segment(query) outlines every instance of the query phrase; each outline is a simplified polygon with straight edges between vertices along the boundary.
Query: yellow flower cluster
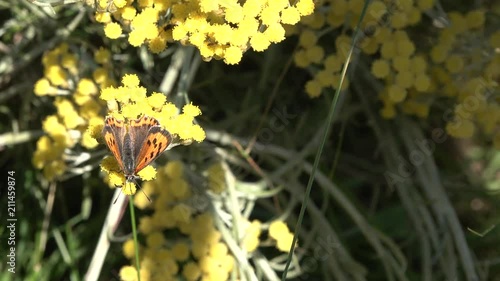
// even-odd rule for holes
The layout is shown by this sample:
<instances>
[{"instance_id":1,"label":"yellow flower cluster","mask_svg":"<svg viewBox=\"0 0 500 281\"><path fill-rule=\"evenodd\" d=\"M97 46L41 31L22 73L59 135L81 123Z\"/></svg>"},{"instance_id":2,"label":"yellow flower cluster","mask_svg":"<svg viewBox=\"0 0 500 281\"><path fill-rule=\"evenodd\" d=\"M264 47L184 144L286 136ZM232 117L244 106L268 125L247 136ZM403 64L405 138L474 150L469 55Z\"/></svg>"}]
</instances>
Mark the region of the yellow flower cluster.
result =
<instances>
[{"instance_id":1,"label":"yellow flower cluster","mask_svg":"<svg viewBox=\"0 0 500 281\"><path fill-rule=\"evenodd\" d=\"M396 107L401 106L403 112L424 118L428 116L430 104L426 101L425 96L431 88L431 79L428 72L428 66L425 57L421 55L414 54L415 47L405 31L397 31L388 35L380 50L381 58L374 61L371 68L372 74L377 78L384 79L386 83L386 87L379 95L384 105L381 111L381 115L386 118L393 118L396 113Z\"/></svg>"},{"instance_id":2,"label":"yellow flower cluster","mask_svg":"<svg viewBox=\"0 0 500 281\"><path fill-rule=\"evenodd\" d=\"M62 44L56 48L44 54L42 61L44 68L44 77L38 80L34 87L35 94L39 96L55 96L54 105L57 110L57 114L49 116L43 121L42 127L46 134L39 139L32 161L35 167L43 170L45 178L52 180L64 174L67 168L66 148L73 149L78 143L85 148L95 148L98 143L92 138L87 130L88 125L102 124L103 120L101 113L105 105L97 99L99 88L111 85L115 82L110 75L110 52L104 49L100 49L94 52L94 60L99 66L92 71L92 77L86 78L85 70L79 68L80 62L77 56L71 52L68 44Z\"/></svg>"},{"instance_id":3,"label":"yellow flower cluster","mask_svg":"<svg viewBox=\"0 0 500 281\"><path fill-rule=\"evenodd\" d=\"M212 213L204 212L194 216L194 209L186 203L193 196L189 184L184 178L184 167L181 161L173 161L158 170L158 177L156 181L146 182L143 186L144 191L154 199L152 203L143 196L136 196L134 203L139 208L154 209L150 216L144 216L139 219L139 230L145 237L146 244L140 246L141 268L141 279L148 280L174 280L181 275L185 280L228 280L229 274L233 269L235 262L234 257L229 253L227 245L221 240L222 234L215 228ZM124 266L120 271L120 277L124 280L135 280L137 274L135 268L131 266ZM130 240L123 244L123 253L133 264L134 256L134 242ZM164 231L176 229L179 234L177 238L170 236L165 238Z\"/></svg>"},{"instance_id":4,"label":"yellow flower cluster","mask_svg":"<svg viewBox=\"0 0 500 281\"><path fill-rule=\"evenodd\" d=\"M423 11L432 7L434 1L385 1L378 0L370 2L362 24L364 33L357 47L366 55L375 55L379 53L381 58L375 61L372 66L372 73L378 78L387 80L388 84L394 85L382 96L385 106L385 111L390 111L397 104L405 100L409 92L416 91L424 92L429 86L430 79L426 72L425 61L421 56L415 55L415 46L403 28L417 24L420 20ZM325 88L337 89L342 68L352 44L351 36L346 35L346 31L352 31L356 26L364 5L364 1L326 0L320 10L311 16L304 19L304 28L300 33L298 50L294 56L295 64L300 67L310 69L313 74L313 78L305 84L305 91L311 98L318 97ZM317 42L327 33L321 32L326 26L341 31L335 40L335 53L325 54L324 48ZM348 87L349 80L345 79L342 90Z\"/></svg>"},{"instance_id":5,"label":"yellow flower cluster","mask_svg":"<svg viewBox=\"0 0 500 281\"><path fill-rule=\"evenodd\" d=\"M147 44L152 53L158 53L164 50L169 42L177 41L197 47L205 60L216 59L222 59L228 64L238 64L244 52L251 47L254 51L263 51L269 47L271 43L278 43L285 39L285 32L284 25L294 25L304 16L312 14L314 10L314 0L299 0L292 6L288 0L248 0L244 1L230 0L161 0L155 1L137 0L100 0L95 17L97 21L105 25L104 32L107 37L113 39L119 38L124 33L128 34L128 42L133 46Z\"/></svg>"},{"instance_id":6,"label":"yellow flower cluster","mask_svg":"<svg viewBox=\"0 0 500 281\"><path fill-rule=\"evenodd\" d=\"M437 97L447 97L457 104L450 114L445 114L448 122L446 129L451 136L464 138L473 136L477 131L490 136L496 146L500 147L499 121L499 102L494 93L498 93L500 56L498 50L500 43L500 32L494 28L485 27L486 17L484 10L473 10L464 15L454 11L448 14L449 26L440 30L437 42L427 51L419 52L407 28L421 23L422 13L434 6L435 0L390 1L386 0L376 0L370 2L361 26L363 34L356 48L362 51L365 56L357 56L370 61L371 75L384 82L384 89L377 94L384 105L379 113L386 119L394 118L399 113L425 118L429 115L430 109ZM310 70L313 78L305 84L305 91L311 97L318 97L325 88L336 88L340 78L340 73L353 40L349 35L357 23L365 1L349 0L324 0L318 12L302 20L303 26L299 35L299 47L294 56L295 65ZM331 34L322 31L328 28L332 29L339 34L335 37L335 52L327 54L321 43L321 37Z\"/></svg>"},{"instance_id":7,"label":"yellow flower cluster","mask_svg":"<svg viewBox=\"0 0 500 281\"><path fill-rule=\"evenodd\" d=\"M185 177L193 172L185 170L185 165L180 161L170 161L165 166L158 168L157 180L144 183L143 191L151 197L151 201L144 196L134 196L134 204L140 209L153 211L139 218L139 231L145 238L145 243L139 245L141 272L141 279L148 280L174 280L181 275L184 280L231 280L230 275L237 262L229 250L220 231L215 227L214 216L219 212L211 212L212 208L203 208L199 200L212 200L208 198L202 199L197 197ZM258 220L249 221L243 218L239 223L242 236L238 246L249 256L261 246L262 223ZM293 235L284 222L276 220L270 224L268 230L268 238L279 251L288 252L293 239ZM226 184L220 184L224 175L221 163L212 164L206 171L205 176L208 185L217 184L217 188L211 188L219 191L218 196L223 194ZM131 265L126 265L120 271L120 277L124 280L136 280L138 271ZM134 263L135 246L133 240L128 240L121 246L124 256ZM165 233L169 233L168 239Z\"/></svg>"},{"instance_id":8,"label":"yellow flower cluster","mask_svg":"<svg viewBox=\"0 0 500 281\"><path fill-rule=\"evenodd\" d=\"M173 104L168 102L164 94L155 92L148 96L145 88L139 85L139 78L135 75L129 74L122 77L122 86L116 87L112 86L105 88L101 91L101 99L107 102L110 112L109 114L119 120L134 120L144 115L156 118L159 122L161 126L168 130L173 137L174 142L188 143L194 140L201 143L205 138L205 131L198 125L193 123L195 117L201 114L199 108L191 104L185 105L180 114L178 108ZM131 194L135 193L135 184L125 185L125 176L121 170L116 160L113 156L109 156L103 160L101 166L102 170L109 174L108 180L111 186L122 186L124 194ZM151 165L138 172L138 176L146 181L155 178L156 171ZM90 128L91 134L97 139L101 138L102 124L101 125Z\"/></svg>"},{"instance_id":9,"label":"yellow flower cluster","mask_svg":"<svg viewBox=\"0 0 500 281\"><path fill-rule=\"evenodd\" d=\"M481 46L476 44L483 41L475 38L476 31L481 30L485 21L484 12L476 10L464 15L455 12L449 13L450 26L443 29L440 33L438 42L432 48L428 54L414 54L415 47L405 30L387 31L383 28L369 40L378 40L382 42L379 59L374 60L371 70L373 75L377 78L385 80L387 86L379 95L384 105L381 111L381 115L386 118L392 118L397 115L398 108L405 114L426 118L429 114L431 105L436 96L454 97L464 77L474 77L485 74L489 76L493 71L495 61L492 46ZM474 131L474 126L470 118L463 119L459 117L460 122L454 122L453 126L448 125L447 130L449 134L455 137L470 137ZM466 62L464 57L466 49L474 50L476 61L470 60L468 61L478 66L472 71L465 69ZM484 56L481 61L480 51L488 50L491 64L487 67ZM492 112L497 105L493 104L488 111ZM489 127L495 127L490 121ZM419 1L416 5L423 5ZM471 47L464 48L465 44ZM484 67L485 72L480 74ZM474 38L465 39L470 36Z\"/></svg>"},{"instance_id":10,"label":"yellow flower cluster","mask_svg":"<svg viewBox=\"0 0 500 281\"><path fill-rule=\"evenodd\" d=\"M158 168L157 179L143 184L143 191L151 197L151 201L144 196L134 196L134 205L142 210L152 210L139 218L139 232L144 236L143 243L138 245L140 254L140 274L142 280L177 280L180 276L184 280L231 280L240 273L233 269L238 266L225 241L222 234L215 226L215 216L220 212L212 212L213 208L205 207L200 200L212 200L207 197L200 196L185 178L192 174L192 170L186 171L185 165L180 161L172 161L163 166ZM249 258L261 245L263 224L258 220L249 221L243 218L238 224L241 235L238 246ZM275 220L268 227L267 239L264 244L275 247L282 252L288 252L294 236L283 221ZM215 192L215 196L225 196L226 186L224 179L224 166L220 163L214 163L205 172L205 178L210 190ZM135 245L131 239L122 244L122 250L125 257L130 260L130 265L123 266L120 271L121 280L136 280L138 271L133 267L135 255Z\"/></svg>"},{"instance_id":11,"label":"yellow flower cluster","mask_svg":"<svg viewBox=\"0 0 500 281\"><path fill-rule=\"evenodd\" d=\"M457 138L469 138L479 133L493 140L495 147L500 148L500 100L498 99L500 75L500 53L498 49L500 45L500 31L485 26L486 19L484 10L474 10L464 14L453 12L449 12L450 25L441 30L437 43L433 46L430 52L430 59L433 63L432 74L435 93L451 99L456 104L451 114L446 117L447 124L446 129L448 134Z\"/></svg>"}]
</instances>

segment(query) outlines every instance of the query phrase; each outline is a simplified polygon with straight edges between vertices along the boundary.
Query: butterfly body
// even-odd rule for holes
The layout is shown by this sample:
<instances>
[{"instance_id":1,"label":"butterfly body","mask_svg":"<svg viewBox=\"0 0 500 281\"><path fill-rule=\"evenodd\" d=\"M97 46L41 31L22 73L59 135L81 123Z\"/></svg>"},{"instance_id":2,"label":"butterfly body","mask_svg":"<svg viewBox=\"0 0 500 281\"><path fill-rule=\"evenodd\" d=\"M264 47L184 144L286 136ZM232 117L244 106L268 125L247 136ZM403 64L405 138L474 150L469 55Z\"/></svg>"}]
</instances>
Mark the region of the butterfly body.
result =
<instances>
[{"instance_id":1,"label":"butterfly body","mask_svg":"<svg viewBox=\"0 0 500 281\"><path fill-rule=\"evenodd\" d=\"M138 172L155 160L161 153L167 149L172 142L171 134L160 126L159 122L154 117L142 116L141 118L129 121L128 126L126 126L124 121L120 121L113 117L106 117L105 124L103 130L103 136L108 147L115 157L119 165L125 176L127 182L135 181Z\"/></svg>"},{"instance_id":2,"label":"butterfly body","mask_svg":"<svg viewBox=\"0 0 500 281\"><path fill-rule=\"evenodd\" d=\"M122 170L128 180L131 176L132 178L135 173L135 166L136 166L135 162L136 162L134 157L133 144L132 140L130 138L130 134L127 132L124 137L123 143L122 154L122 158L121 160L123 164Z\"/></svg>"}]
</instances>

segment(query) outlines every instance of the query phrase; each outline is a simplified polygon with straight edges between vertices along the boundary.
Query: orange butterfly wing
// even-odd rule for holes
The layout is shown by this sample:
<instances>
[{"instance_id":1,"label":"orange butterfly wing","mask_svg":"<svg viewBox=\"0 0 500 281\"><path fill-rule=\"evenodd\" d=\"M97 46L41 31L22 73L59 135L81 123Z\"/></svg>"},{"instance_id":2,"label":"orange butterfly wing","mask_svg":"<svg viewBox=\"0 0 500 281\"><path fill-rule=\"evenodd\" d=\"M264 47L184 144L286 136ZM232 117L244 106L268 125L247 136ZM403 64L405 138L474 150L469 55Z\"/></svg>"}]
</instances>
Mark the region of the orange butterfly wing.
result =
<instances>
[{"instance_id":1,"label":"orange butterfly wing","mask_svg":"<svg viewBox=\"0 0 500 281\"><path fill-rule=\"evenodd\" d=\"M109 149L113 154L119 165L122 170L124 169L123 161L122 160L121 153L123 145L123 140L126 133L126 130L124 126L124 122L117 119L113 117L107 117L105 120L105 124L103 128L103 133L104 139Z\"/></svg>"},{"instance_id":2,"label":"orange butterfly wing","mask_svg":"<svg viewBox=\"0 0 500 281\"><path fill-rule=\"evenodd\" d=\"M134 145L134 151L138 151L135 158L135 173L137 173L148 165L160 155L164 151L165 151L172 142L171 134L160 126L159 122L153 117L144 116L139 119L130 122L129 134L136 142Z\"/></svg>"}]
</instances>

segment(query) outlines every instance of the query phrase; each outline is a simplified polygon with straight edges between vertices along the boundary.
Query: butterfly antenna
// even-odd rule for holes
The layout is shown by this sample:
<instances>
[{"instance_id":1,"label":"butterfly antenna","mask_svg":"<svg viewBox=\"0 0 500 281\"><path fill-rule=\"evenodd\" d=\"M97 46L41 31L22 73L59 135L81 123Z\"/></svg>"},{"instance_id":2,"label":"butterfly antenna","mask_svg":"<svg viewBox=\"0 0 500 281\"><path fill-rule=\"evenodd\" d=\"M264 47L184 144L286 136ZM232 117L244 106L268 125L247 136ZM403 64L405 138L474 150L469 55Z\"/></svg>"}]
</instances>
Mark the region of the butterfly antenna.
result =
<instances>
[{"instance_id":1,"label":"butterfly antenna","mask_svg":"<svg viewBox=\"0 0 500 281\"><path fill-rule=\"evenodd\" d=\"M117 201L117 200L119 197L121 193L122 192L119 192L113 203L114 205ZM117 188L121 186L116 186L115 184L115 188Z\"/></svg>"},{"instance_id":2,"label":"butterfly antenna","mask_svg":"<svg viewBox=\"0 0 500 281\"><path fill-rule=\"evenodd\" d=\"M138 188L138 189L142 190L141 191L145 196L148 200L150 203L151 201L151 199L150 199L142 188L138 183L136 179L134 179L134 182Z\"/></svg>"}]
</instances>

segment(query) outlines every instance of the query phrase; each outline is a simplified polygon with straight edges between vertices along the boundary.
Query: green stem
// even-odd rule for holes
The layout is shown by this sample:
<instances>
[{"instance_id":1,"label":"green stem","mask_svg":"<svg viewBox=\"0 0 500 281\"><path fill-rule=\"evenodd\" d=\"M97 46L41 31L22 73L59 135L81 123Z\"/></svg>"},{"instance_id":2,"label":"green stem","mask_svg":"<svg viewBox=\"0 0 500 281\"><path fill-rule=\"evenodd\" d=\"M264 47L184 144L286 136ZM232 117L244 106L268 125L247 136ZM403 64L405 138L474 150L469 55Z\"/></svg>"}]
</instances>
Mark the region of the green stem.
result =
<instances>
[{"instance_id":1,"label":"green stem","mask_svg":"<svg viewBox=\"0 0 500 281\"><path fill-rule=\"evenodd\" d=\"M133 202L134 196L130 194L129 203L131 218L132 227L135 249L135 253L136 265L137 275L138 281L140 281L141 280L140 275L140 271L139 250L139 245L137 237L136 223L135 216L135 210Z\"/></svg>"}]
</instances>

